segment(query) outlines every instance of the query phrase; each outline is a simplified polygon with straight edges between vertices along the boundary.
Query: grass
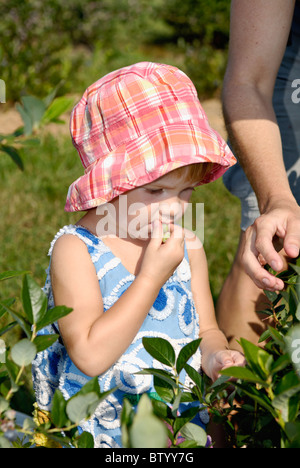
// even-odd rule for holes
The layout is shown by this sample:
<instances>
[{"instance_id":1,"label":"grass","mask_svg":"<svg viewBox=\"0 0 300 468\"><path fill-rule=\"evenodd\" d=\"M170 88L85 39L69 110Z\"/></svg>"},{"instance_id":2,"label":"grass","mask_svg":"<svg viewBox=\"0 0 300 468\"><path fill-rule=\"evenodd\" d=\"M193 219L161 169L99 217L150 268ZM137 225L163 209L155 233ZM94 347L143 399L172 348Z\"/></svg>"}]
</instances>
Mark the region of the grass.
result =
<instances>
[{"instance_id":1,"label":"grass","mask_svg":"<svg viewBox=\"0 0 300 468\"><path fill-rule=\"evenodd\" d=\"M45 273L49 260L47 254L50 243L57 231L63 226L77 221L82 214L64 212L64 207L68 185L83 173L82 167L78 156L68 136L45 133L42 137L41 145L28 150L23 157L25 169L22 173L6 154L0 153L1 215L1 233L0 272L7 270L29 270L38 283L42 286L45 280ZM210 184L198 188L195 195L195 201L204 203L205 215L205 237L204 244L208 260L212 292L215 300L216 299L233 260L238 241L240 213L239 201L229 193L223 185L223 181L219 180ZM2 298L17 294L15 280L2 282L0 294Z\"/></svg>"}]
</instances>

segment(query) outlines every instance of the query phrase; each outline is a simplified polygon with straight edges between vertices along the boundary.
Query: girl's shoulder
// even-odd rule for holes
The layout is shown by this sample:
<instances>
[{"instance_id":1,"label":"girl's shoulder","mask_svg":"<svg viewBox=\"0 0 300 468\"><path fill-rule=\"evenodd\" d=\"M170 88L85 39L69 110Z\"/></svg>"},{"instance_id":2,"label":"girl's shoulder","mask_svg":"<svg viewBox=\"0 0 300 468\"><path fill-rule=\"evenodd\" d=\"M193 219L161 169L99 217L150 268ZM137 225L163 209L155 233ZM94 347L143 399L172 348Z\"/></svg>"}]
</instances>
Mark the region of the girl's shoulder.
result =
<instances>
[{"instance_id":1,"label":"girl's shoulder","mask_svg":"<svg viewBox=\"0 0 300 468\"><path fill-rule=\"evenodd\" d=\"M49 252L50 257L51 255L51 269L56 268L57 266L61 269L63 267L68 267L75 262L75 258L81 265L84 260L89 258L88 251L85 244L80 237L70 232L64 232L57 236L52 243Z\"/></svg>"},{"instance_id":2,"label":"girl's shoulder","mask_svg":"<svg viewBox=\"0 0 300 468\"><path fill-rule=\"evenodd\" d=\"M51 276L52 289L70 291L89 290L90 285L96 285L95 280L96 276L94 267L89 250L85 242L78 236L73 234L76 231L65 230L63 229L55 239L51 246L51 259L49 272Z\"/></svg>"},{"instance_id":3,"label":"girl's shoulder","mask_svg":"<svg viewBox=\"0 0 300 468\"><path fill-rule=\"evenodd\" d=\"M94 247L98 247L102 244L100 239L89 231L88 229L80 225L72 224L63 227L59 230L52 240L48 254L50 257L52 254L55 246L59 240L59 244L64 244L81 245L83 242L87 246Z\"/></svg>"},{"instance_id":4,"label":"girl's shoulder","mask_svg":"<svg viewBox=\"0 0 300 468\"><path fill-rule=\"evenodd\" d=\"M67 225L60 229L52 241L48 253L51 259L50 265L51 271L58 269L62 271L70 270L70 265L76 266L84 265L88 265L95 256L95 251L98 258L100 254L98 246L100 243L100 239L98 239L94 236L86 229L77 225Z\"/></svg>"}]
</instances>

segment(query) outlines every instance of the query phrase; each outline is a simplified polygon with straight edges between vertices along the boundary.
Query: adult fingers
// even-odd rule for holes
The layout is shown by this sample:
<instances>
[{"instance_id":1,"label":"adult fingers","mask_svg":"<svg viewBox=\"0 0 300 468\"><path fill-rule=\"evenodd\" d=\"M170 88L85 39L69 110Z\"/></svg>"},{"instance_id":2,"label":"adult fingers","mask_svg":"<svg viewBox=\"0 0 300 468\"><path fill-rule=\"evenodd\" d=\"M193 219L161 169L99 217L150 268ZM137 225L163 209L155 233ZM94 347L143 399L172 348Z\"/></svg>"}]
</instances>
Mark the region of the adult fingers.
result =
<instances>
[{"instance_id":1,"label":"adult fingers","mask_svg":"<svg viewBox=\"0 0 300 468\"><path fill-rule=\"evenodd\" d=\"M297 218L290 218L287 224L286 230L286 234L284 238L284 244L283 242L284 249L288 257L294 258L298 257L299 253L300 245L300 220Z\"/></svg>"},{"instance_id":2,"label":"adult fingers","mask_svg":"<svg viewBox=\"0 0 300 468\"><path fill-rule=\"evenodd\" d=\"M245 238L244 251L242 255L242 261L245 271L259 288L274 291L283 289L284 285L283 281L276 277L270 273L264 268L260 262L261 257L259 252L256 246L256 238L257 234L254 224L247 229L245 234ZM274 248L277 260L278 262L277 255L282 263L282 261L280 257ZM268 261L265 256L267 254L262 254L264 261Z\"/></svg>"},{"instance_id":3,"label":"adult fingers","mask_svg":"<svg viewBox=\"0 0 300 468\"><path fill-rule=\"evenodd\" d=\"M273 270L280 271L283 267L283 262L275 247L273 242L274 236L284 237L286 231L280 226L278 226L278 220L274 217L266 215L259 217L252 226L253 230L255 231L255 235L253 239L255 243L255 248L258 253L257 255L261 255L267 264L271 266Z\"/></svg>"}]
</instances>

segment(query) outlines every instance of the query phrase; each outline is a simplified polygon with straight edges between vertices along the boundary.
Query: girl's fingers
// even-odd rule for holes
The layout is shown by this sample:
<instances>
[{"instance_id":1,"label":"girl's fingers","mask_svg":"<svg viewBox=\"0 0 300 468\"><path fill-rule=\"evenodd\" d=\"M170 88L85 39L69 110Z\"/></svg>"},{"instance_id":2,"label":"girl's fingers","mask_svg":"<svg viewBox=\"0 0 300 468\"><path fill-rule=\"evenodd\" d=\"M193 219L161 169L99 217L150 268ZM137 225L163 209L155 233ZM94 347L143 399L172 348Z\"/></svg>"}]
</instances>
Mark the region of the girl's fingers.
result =
<instances>
[{"instance_id":1,"label":"girl's fingers","mask_svg":"<svg viewBox=\"0 0 300 468\"><path fill-rule=\"evenodd\" d=\"M161 222L159 220L155 220L152 224L151 241L149 242L153 245L157 245L158 246L161 244L163 235L163 230Z\"/></svg>"}]
</instances>

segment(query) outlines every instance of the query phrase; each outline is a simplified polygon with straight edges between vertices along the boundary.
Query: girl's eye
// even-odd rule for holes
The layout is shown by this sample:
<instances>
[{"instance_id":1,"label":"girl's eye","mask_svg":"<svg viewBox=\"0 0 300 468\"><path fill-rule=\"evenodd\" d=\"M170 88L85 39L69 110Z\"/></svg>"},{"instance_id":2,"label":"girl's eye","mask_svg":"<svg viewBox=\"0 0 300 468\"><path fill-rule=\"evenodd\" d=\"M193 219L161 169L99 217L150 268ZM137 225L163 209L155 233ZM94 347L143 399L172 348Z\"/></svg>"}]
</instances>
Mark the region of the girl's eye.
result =
<instances>
[{"instance_id":1,"label":"girl's eye","mask_svg":"<svg viewBox=\"0 0 300 468\"><path fill-rule=\"evenodd\" d=\"M163 192L163 189L148 189L148 192L152 194L158 194Z\"/></svg>"}]
</instances>

